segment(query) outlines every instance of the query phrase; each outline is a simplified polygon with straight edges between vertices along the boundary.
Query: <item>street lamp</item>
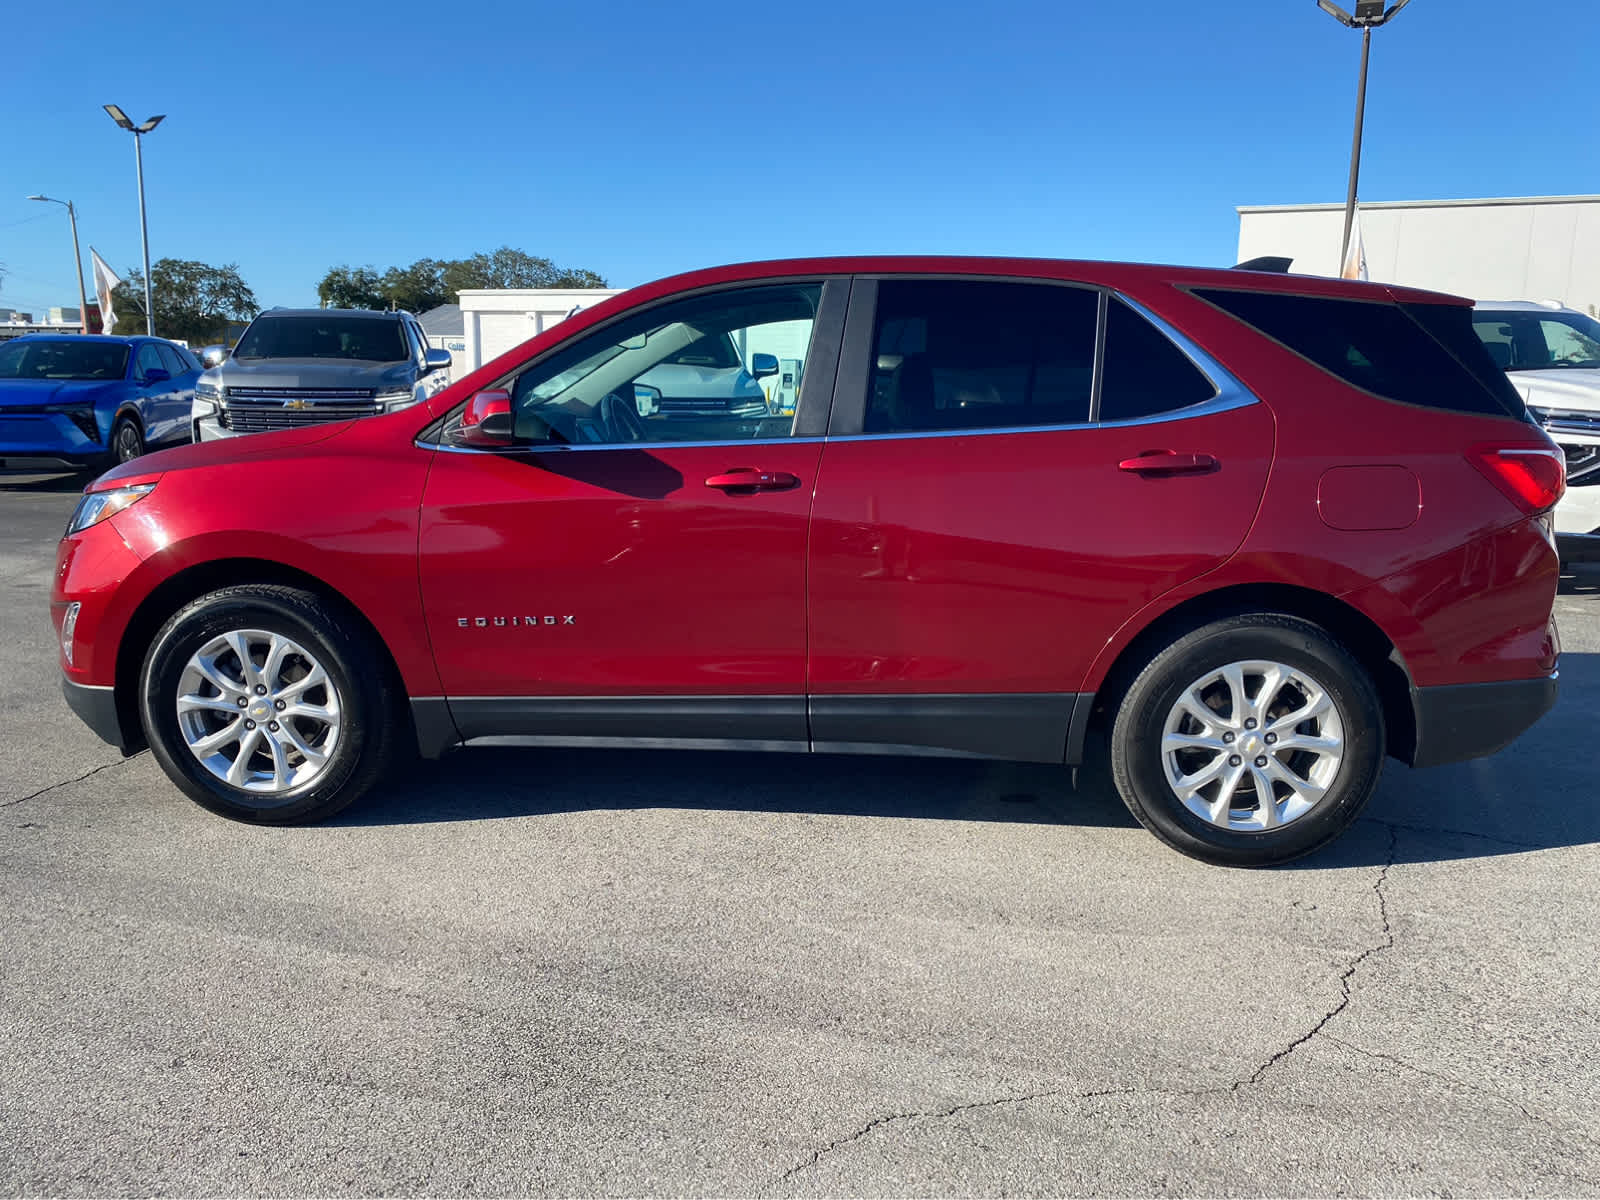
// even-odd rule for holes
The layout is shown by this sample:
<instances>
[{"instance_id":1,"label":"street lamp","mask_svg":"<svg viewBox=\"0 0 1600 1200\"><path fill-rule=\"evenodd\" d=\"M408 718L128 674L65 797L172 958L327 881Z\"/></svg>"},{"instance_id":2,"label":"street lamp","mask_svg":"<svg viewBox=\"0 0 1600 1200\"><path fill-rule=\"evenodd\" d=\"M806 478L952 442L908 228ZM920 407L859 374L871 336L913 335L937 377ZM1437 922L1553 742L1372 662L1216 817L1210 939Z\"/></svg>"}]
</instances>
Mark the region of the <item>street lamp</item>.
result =
<instances>
[{"instance_id":1,"label":"street lamp","mask_svg":"<svg viewBox=\"0 0 1600 1200\"><path fill-rule=\"evenodd\" d=\"M164 115L155 116L137 125L129 119L120 107L110 104L102 106L119 127L134 134L136 149L136 165L138 184L143 256L147 334L154 337L153 316L153 304L144 189L142 171L142 136L150 132L164 119Z\"/></svg>"},{"instance_id":2,"label":"street lamp","mask_svg":"<svg viewBox=\"0 0 1600 1200\"><path fill-rule=\"evenodd\" d=\"M68 211L74 247L78 289L80 304L79 308L81 333L89 333L88 326L86 300L81 260L81 255L75 217L75 209L72 202L59 200L39 194L28 196L29 200L55 203L64 205Z\"/></svg>"},{"instance_id":3,"label":"street lamp","mask_svg":"<svg viewBox=\"0 0 1600 1200\"><path fill-rule=\"evenodd\" d=\"M1317 0L1319 7L1348 27L1361 29L1363 34L1362 52L1343 239L1339 261L1343 265L1348 255L1354 221L1363 130L1365 98L1372 29L1382 26L1395 17L1411 0L1398 0L1385 10L1385 0L1356 0L1354 14L1347 12L1331 0Z\"/></svg>"}]
</instances>

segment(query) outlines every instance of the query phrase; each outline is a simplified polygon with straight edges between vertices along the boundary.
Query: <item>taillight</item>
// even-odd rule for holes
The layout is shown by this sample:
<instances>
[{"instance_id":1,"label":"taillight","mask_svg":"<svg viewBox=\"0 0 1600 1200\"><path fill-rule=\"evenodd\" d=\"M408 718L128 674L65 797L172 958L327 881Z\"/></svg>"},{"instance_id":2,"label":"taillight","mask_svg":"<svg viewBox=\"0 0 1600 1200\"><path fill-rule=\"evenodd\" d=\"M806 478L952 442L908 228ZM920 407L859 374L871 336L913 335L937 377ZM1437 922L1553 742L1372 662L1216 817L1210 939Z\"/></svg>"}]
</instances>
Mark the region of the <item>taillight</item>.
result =
<instances>
[{"instance_id":1,"label":"taillight","mask_svg":"<svg viewBox=\"0 0 1600 1200\"><path fill-rule=\"evenodd\" d=\"M1508 497L1530 513L1543 512L1553 507L1565 492L1565 469L1563 456L1558 449L1506 448L1491 444L1472 447L1468 453L1469 460Z\"/></svg>"}]
</instances>

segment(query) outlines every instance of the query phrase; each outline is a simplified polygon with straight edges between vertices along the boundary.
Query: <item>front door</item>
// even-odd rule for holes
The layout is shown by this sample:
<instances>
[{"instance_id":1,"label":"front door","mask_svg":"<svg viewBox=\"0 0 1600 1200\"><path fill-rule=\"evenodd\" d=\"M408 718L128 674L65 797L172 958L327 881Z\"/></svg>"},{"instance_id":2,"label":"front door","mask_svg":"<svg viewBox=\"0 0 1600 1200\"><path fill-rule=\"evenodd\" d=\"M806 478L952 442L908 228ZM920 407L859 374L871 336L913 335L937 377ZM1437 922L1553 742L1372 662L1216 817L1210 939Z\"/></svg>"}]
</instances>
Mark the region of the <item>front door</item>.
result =
<instances>
[{"instance_id":1,"label":"front door","mask_svg":"<svg viewBox=\"0 0 1600 1200\"><path fill-rule=\"evenodd\" d=\"M875 316L868 322L857 303L872 282L858 282L829 439L820 469L810 554L810 728L817 747L922 746L1038 761L1061 761L1077 693L1095 656L1122 624L1156 596L1218 565L1242 542L1255 515L1270 465L1273 417L1213 363L1206 369L1136 309L1099 289L1048 284L886 279L876 284ZM866 394L846 395L849 378Z\"/></svg>"},{"instance_id":2,"label":"front door","mask_svg":"<svg viewBox=\"0 0 1600 1200\"><path fill-rule=\"evenodd\" d=\"M784 411L768 397L772 359L806 357L809 344L838 344L813 332L842 323L845 283L798 282L727 290L662 304L578 337L509 378L518 446L495 452L452 447L448 420L425 487L420 530L421 588L429 636L461 735L650 740L653 736L804 744L805 548L821 438L801 436L809 419L820 435L826 413ZM824 409L830 398L835 351L830 347L805 364Z\"/></svg>"}]
</instances>

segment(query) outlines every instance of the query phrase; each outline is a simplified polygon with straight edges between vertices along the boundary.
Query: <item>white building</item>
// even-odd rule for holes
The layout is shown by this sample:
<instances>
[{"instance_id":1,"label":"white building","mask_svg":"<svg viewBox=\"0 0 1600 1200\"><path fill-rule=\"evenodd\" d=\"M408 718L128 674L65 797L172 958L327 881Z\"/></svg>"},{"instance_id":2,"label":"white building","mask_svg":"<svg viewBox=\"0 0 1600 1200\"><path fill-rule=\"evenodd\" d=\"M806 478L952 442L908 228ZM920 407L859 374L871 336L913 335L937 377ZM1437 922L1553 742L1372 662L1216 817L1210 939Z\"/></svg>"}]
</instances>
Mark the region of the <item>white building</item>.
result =
<instances>
[{"instance_id":1,"label":"white building","mask_svg":"<svg viewBox=\"0 0 1600 1200\"><path fill-rule=\"evenodd\" d=\"M462 319L462 352L456 356L451 376L457 379L556 324L578 309L587 307L618 293L621 289L487 289L461 291L458 296Z\"/></svg>"},{"instance_id":2,"label":"white building","mask_svg":"<svg viewBox=\"0 0 1600 1200\"><path fill-rule=\"evenodd\" d=\"M1370 279L1443 291L1480 299L1555 300L1581 311L1600 306L1600 195L1363 203L1359 223ZM1240 206L1239 261L1268 255L1293 258L1293 272L1338 276L1344 216L1342 203L1288 206Z\"/></svg>"}]
</instances>

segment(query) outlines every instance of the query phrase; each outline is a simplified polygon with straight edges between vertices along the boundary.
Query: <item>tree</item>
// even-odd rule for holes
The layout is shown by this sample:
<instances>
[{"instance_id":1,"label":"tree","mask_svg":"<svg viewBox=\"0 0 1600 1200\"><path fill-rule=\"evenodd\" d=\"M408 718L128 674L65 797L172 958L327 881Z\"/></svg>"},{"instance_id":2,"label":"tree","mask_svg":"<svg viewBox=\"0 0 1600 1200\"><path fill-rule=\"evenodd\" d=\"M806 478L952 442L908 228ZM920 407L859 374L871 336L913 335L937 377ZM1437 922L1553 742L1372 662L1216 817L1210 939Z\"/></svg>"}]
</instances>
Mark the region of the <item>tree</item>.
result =
<instances>
[{"instance_id":1,"label":"tree","mask_svg":"<svg viewBox=\"0 0 1600 1200\"><path fill-rule=\"evenodd\" d=\"M156 333L160 336L184 340L195 346L224 340L230 322L249 321L261 309L253 293L240 276L237 264L215 267L197 261L163 258L152 266L151 275ZM113 308L118 317L118 333L140 333L144 324L144 280L142 270L129 269L125 280L113 290Z\"/></svg>"},{"instance_id":2,"label":"tree","mask_svg":"<svg viewBox=\"0 0 1600 1200\"><path fill-rule=\"evenodd\" d=\"M317 287L318 297L324 307L367 309L388 307L382 280L375 268L368 266L353 268L343 264L329 270Z\"/></svg>"},{"instance_id":3,"label":"tree","mask_svg":"<svg viewBox=\"0 0 1600 1200\"><path fill-rule=\"evenodd\" d=\"M382 309L396 308L419 313L456 301L458 292L471 289L528 288L604 288L605 278L589 270L557 267L551 260L508 247L503 248L457 260L420 259L408 266L392 266L380 273L372 266L353 268L347 265L330 268L317 287L319 298L325 306Z\"/></svg>"}]
</instances>

